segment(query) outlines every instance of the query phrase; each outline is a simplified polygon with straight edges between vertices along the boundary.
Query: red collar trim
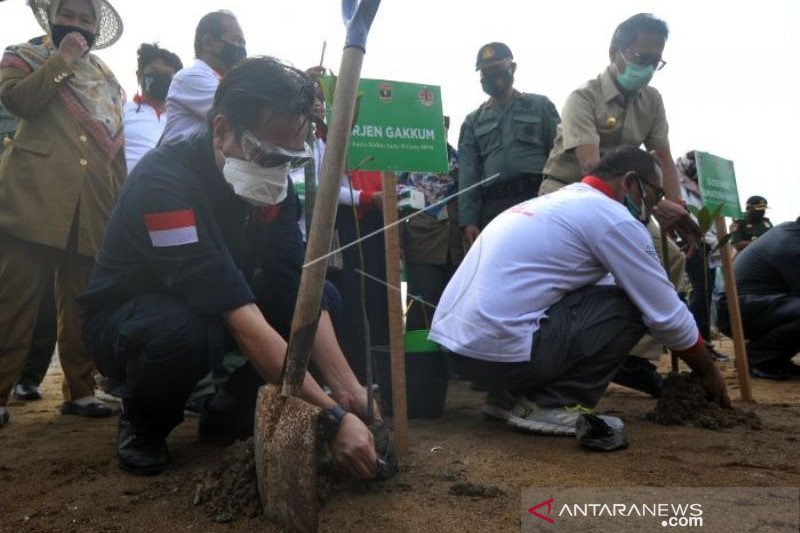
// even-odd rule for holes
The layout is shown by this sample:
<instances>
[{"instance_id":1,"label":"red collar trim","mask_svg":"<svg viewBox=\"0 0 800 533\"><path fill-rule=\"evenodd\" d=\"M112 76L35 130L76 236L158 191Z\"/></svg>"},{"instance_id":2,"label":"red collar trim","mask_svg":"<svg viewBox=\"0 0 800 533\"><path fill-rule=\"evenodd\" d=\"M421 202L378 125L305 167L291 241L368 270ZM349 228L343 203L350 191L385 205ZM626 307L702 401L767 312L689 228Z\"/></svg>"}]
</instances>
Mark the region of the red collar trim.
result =
<instances>
[{"instance_id":1,"label":"red collar trim","mask_svg":"<svg viewBox=\"0 0 800 533\"><path fill-rule=\"evenodd\" d=\"M146 96L140 94L136 94L133 98L133 102L137 104L137 105L146 104L153 108L157 114L157 118L161 119L160 118L161 114L165 112L165 103L159 103Z\"/></svg>"},{"instance_id":2,"label":"red collar trim","mask_svg":"<svg viewBox=\"0 0 800 533\"><path fill-rule=\"evenodd\" d=\"M615 201L617 199L613 189L609 186L607 182L594 175L588 175L580 181L596 189Z\"/></svg>"}]
</instances>

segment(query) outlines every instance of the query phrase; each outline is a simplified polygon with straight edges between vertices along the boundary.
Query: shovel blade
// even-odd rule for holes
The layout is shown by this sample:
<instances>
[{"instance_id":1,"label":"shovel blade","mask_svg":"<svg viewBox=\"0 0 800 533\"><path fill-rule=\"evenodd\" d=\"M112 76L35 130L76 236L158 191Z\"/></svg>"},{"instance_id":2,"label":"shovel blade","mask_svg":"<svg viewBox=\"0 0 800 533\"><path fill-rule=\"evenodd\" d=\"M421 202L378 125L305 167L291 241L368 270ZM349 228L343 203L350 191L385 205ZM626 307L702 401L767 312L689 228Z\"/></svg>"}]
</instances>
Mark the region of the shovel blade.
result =
<instances>
[{"instance_id":1,"label":"shovel blade","mask_svg":"<svg viewBox=\"0 0 800 533\"><path fill-rule=\"evenodd\" d=\"M259 492L265 515L291 531L312 532L318 530L319 500L317 481L317 426L320 409L296 397L281 396L281 387L274 385L261 386L257 400L254 439L256 469Z\"/></svg>"}]
</instances>

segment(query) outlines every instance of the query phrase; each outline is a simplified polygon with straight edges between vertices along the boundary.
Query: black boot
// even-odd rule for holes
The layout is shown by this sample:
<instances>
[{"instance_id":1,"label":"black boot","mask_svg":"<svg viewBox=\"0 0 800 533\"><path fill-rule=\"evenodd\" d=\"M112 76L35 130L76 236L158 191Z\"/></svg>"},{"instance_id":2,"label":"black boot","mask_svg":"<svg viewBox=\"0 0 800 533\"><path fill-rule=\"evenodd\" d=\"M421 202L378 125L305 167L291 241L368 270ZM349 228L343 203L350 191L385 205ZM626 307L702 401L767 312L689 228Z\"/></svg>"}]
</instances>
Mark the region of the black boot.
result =
<instances>
[{"instance_id":1,"label":"black boot","mask_svg":"<svg viewBox=\"0 0 800 533\"><path fill-rule=\"evenodd\" d=\"M171 457L164 437L154 437L139 433L129 421L121 416L119 422L117 441L117 457L120 468L137 475L156 475L168 467L171 461Z\"/></svg>"},{"instance_id":2,"label":"black boot","mask_svg":"<svg viewBox=\"0 0 800 533\"><path fill-rule=\"evenodd\" d=\"M663 380L661 375L657 371L656 366L649 361L640 357L630 355L629 354L613 379L613 382L645 393L656 398L660 397L663 385Z\"/></svg>"}]
</instances>

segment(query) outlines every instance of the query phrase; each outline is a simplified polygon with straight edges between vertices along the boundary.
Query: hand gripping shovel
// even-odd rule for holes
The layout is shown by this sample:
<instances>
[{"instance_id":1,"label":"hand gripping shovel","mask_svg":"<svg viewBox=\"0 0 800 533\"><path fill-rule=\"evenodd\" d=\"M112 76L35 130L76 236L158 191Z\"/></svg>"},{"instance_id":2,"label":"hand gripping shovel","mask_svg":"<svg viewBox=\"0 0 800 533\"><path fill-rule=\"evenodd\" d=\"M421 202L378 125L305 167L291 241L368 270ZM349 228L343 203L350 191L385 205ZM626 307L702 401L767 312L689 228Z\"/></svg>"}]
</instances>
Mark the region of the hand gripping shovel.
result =
<instances>
[{"instance_id":1,"label":"hand gripping shovel","mask_svg":"<svg viewBox=\"0 0 800 533\"><path fill-rule=\"evenodd\" d=\"M259 491L266 515L292 531L317 531L319 500L317 489L317 446L319 441L319 409L296 396L304 381L319 317L319 306L323 290L327 261L314 261L329 252L336 212L340 177L343 172L348 139L351 128L367 34L381 0L343 0L342 7L347 36L334 98L333 112L306 252L306 266L302 274L281 386L271 384L263 386L259 392L256 408L255 431L255 457Z\"/></svg>"}]
</instances>

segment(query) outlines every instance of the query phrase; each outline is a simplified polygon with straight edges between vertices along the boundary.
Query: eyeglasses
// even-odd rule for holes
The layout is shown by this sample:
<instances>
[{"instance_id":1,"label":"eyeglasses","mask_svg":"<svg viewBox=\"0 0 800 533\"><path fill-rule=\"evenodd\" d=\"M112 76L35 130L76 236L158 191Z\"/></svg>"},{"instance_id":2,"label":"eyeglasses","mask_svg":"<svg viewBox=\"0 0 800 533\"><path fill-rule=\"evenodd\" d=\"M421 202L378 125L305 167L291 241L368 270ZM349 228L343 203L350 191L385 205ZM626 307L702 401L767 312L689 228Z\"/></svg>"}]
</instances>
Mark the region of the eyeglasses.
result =
<instances>
[{"instance_id":1,"label":"eyeglasses","mask_svg":"<svg viewBox=\"0 0 800 533\"><path fill-rule=\"evenodd\" d=\"M625 56L625 53L621 54L626 63L631 62L637 65L646 67L647 66L652 66L657 71L662 69L666 65L666 61L662 61L660 54L652 54L633 52L628 49L624 51L631 56L630 62Z\"/></svg>"},{"instance_id":2,"label":"eyeglasses","mask_svg":"<svg viewBox=\"0 0 800 533\"><path fill-rule=\"evenodd\" d=\"M313 160L313 151L309 145L304 143L304 150L292 150L280 147L269 142L257 139L253 134L245 130L242 136L242 146L250 162L266 168L272 168L282 166L287 164L292 168L296 168L301 167Z\"/></svg>"},{"instance_id":3,"label":"eyeglasses","mask_svg":"<svg viewBox=\"0 0 800 533\"><path fill-rule=\"evenodd\" d=\"M636 177L639 183L639 187L644 195L645 189L644 184L645 184L652 188L655 192L655 200L654 205L661 201L666 196L666 192L663 189L640 177Z\"/></svg>"}]
</instances>

